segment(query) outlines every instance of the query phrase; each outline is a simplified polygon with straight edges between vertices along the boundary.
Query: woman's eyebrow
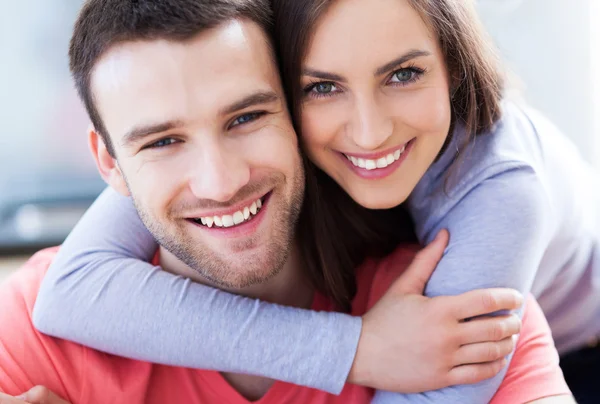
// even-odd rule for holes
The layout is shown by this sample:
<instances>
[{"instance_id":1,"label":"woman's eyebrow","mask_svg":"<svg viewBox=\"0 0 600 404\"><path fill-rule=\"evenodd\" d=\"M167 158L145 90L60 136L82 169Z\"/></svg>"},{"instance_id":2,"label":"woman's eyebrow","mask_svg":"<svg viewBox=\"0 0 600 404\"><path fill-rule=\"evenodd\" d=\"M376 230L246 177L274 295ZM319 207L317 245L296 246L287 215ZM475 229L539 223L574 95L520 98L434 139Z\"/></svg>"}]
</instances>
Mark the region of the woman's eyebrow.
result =
<instances>
[{"instance_id":1,"label":"woman's eyebrow","mask_svg":"<svg viewBox=\"0 0 600 404\"><path fill-rule=\"evenodd\" d=\"M321 71L309 68L304 68L302 71L302 75L310 76L316 78L324 80L342 82L348 81L343 77L337 74L326 72Z\"/></svg>"},{"instance_id":2,"label":"woman's eyebrow","mask_svg":"<svg viewBox=\"0 0 600 404\"><path fill-rule=\"evenodd\" d=\"M384 74L395 68L395 67L404 63L412 59L419 57L428 56L432 54L428 51L422 50L418 50L414 49L409 51L401 56L393 60L378 68L375 72L375 76L379 76Z\"/></svg>"}]
</instances>

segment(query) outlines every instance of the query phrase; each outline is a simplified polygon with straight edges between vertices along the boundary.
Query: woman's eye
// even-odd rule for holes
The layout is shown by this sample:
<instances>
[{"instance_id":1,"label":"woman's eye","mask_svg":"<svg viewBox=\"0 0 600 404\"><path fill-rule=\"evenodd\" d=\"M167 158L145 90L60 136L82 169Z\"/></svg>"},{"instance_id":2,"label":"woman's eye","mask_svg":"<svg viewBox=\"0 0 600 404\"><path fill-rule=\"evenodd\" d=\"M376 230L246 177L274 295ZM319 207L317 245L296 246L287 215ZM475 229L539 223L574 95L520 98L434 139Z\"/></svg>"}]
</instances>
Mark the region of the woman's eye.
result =
<instances>
[{"instance_id":1,"label":"woman's eye","mask_svg":"<svg viewBox=\"0 0 600 404\"><path fill-rule=\"evenodd\" d=\"M172 138L165 138L151 144L146 147L149 148L160 148L164 147L177 143L177 140Z\"/></svg>"},{"instance_id":2,"label":"woman's eye","mask_svg":"<svg viewBox=\"0 0 600 404\"><path fill-rule=\"evenodd\" d=\"M391 82L404 83L405 83L409 82L414 79L417 74L416 72L410 69L400 69L392 74Z\"/></svg>"},{"instance_id":3,"label":"woman's eye","mask_svg":"<svg viewBox=\"0 0 600 404\"><path fill-rule=\"evenodd\" d=\"M234 120L230 126L231 127L233 127L251 122L255 120L264 114L265 113L256 112L252 112L254 113L248 113L240 116Z\"/></svg>"},{"instance_id":4,"label":"woman's eye","mask_svg":"<svg viewBox=\"0 0 600 404\"><path fill-rule=\"evenodd\" d=\"M338 90L334 83L328 82L322 82L314 85L312 89L315 92L319 94L329 94Z\"/></svg>"}]
</instances>

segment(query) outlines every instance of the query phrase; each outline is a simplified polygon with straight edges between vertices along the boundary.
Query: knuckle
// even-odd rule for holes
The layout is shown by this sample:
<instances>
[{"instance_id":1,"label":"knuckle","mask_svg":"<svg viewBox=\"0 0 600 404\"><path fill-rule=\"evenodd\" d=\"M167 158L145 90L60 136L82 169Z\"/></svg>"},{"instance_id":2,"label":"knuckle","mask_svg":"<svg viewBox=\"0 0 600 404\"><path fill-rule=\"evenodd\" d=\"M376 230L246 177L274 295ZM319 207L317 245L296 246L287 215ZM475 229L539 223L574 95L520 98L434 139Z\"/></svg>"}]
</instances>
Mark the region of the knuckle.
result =
<instances>
[{"instance_id":1,"label":"knuckle","mask_svg":"<svg viewBox=\"0 0 600 404\"><path fill-rule=\"evenodd\" d=\"M465 383L475 383L485 378L484 374L482 371L481 367L478 366L474 366L469 368L465 375Z\"/></svg>"},{"instance_id":2,"label":"knuckle","mask_svg":"<svg viewBox=\"0 0 600 404\"><path fill-rule=\"evenodd\" d=\"M483 309L489 312L495 311L498 304L497 299L495 295L492 291L487 290L482 293L481 297L481 301Z\"/></svg>"},{"instance_id":3,"label":"knuckle","mask_svg":"<svg viewBox=\"0 0 600 404\"><path fill-rule=\"evenodd\" d=\"M489 361L493 361L501 357L501 353L498 344L490 344L487 349L487 360Z\"/></svg>"},{"instance_id":4,"label":"knuckle","mask_svg":"<svg viewBox=\"0 0 600 404\"><path fill-rule=\"evenodd\" d=\"M503 339L506 333L506 326L505 322L501 321L496 321L492 327L491 330L490 334L491 340L495 341L499 341Z\"/></svg>"}]
</instances>

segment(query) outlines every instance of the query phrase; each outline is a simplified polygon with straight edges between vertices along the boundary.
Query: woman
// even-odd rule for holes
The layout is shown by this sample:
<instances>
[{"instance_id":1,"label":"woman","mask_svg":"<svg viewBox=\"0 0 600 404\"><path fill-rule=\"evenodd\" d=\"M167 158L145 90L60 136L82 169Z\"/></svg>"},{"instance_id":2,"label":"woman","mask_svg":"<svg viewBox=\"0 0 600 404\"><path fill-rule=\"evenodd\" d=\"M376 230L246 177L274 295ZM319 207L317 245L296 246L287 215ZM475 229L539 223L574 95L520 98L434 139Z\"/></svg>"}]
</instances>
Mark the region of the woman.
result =
<instances>
[{"instance_id":1,"label":"woman","mask_svg":"<svg viewBox=\"0 0 600 404\"><path fill-rule=\"evenodd\" d=\"M537 116L507 103L500 107L501 81L469 2L400 0L313 2L292 0L275 2L277 40L286 85L292 102L292 108L310 158L357 202L370 209L394 208L404 203L415 221L415 228L421 242L427 243L440 228L448 228L453 236L449 248L428 285L428 295L453 294L480 287L509 286L528 293L539 268L533 291L539 296L562 350L573 349L597 333L598 298L592 293L578 293L566 310L557 308L574 289L594 273L593 255L598 236L582 222L594 216L598 198L584 186L594 179L572 148L551 126ZM111 250L108 233L72 252L75 259L56 263L38 303L36 315L41 330L89 344L102 345L89 339L89 334L118 338L118 330L106 330L103 325L58 323L52 313L58 310L78 314L94 307L67 307L59 292L87 294L82 284L71 290L70 284L80 282L60 275L78 270L96 277L120 276L124 285L128 283L125 271L104 274L95 267L114 268L114 257L131 258L122 253L84 255L86 245ZM119 208L93 213L103 220L129 210L116 202ZM119 261L132 272L145 273L147 265L129 260ZM181 336L186 330L174 330L166 341L190 340L198 335ZM586 319L579 324L562 324L573 319L572 309ZM147 261L155 246L149 242L145 252L136 256ZM130 211L118 220L126 224L135 219ZM566 181L575 175L589 179L579 184ZM85 230L76 235L80 242L94 232ZM94 302L106 309L116 304L107 300ZM560 273L566 280L554 284L550 281ZM113 286L113 296L127 293ZM68 255L69 244L62 253L65 261ZM131 228L142 229L141 224L131 223ZM198 288L197 299L203 299L203 292ZM224 316L223 311L209 315Z\"/></svg>"}]
</instances>

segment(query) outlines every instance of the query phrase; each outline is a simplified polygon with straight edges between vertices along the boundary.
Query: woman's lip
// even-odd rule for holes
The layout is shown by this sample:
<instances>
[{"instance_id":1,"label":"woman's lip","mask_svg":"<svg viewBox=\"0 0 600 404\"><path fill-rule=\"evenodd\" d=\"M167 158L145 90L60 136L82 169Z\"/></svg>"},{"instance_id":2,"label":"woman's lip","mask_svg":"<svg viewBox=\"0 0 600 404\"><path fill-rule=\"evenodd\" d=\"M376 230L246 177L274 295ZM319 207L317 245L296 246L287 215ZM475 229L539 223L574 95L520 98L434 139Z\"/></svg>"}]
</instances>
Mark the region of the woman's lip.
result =
<instances>
[{"instance_id":1,"label":"woman's lip","mask_svg":"<svg viewBox=\"0 0 600 404\"><path fill-rule=\"evenodd\" d=\"M350 157L360 158L372 160L376 160L383 157L387 156L388 154L392 154L398 150L400 150L408 145L413 139L412 139L407 142L403 144L395 146L395 147L387 149L386 150L374 153L352 153L340 152L340 153Z\"/></svg>"},{"instance_id":2,"label":"woman's lip","mask_svg":"<svg viewBox=\"0 0 600 404\"><path fill-rule=\"evenodd\" d=\"M371 180L376 180L384 178L390 175L396 171L401 165L404 161L412 149L415 141L411 141L407 143L404 151L401 155L400 158L384 168L380 168L369 170L355 166L343 153L339 153L340 158L343 159L344 163L358 176L364 179Z\"/></svg>"}]
</instances>

